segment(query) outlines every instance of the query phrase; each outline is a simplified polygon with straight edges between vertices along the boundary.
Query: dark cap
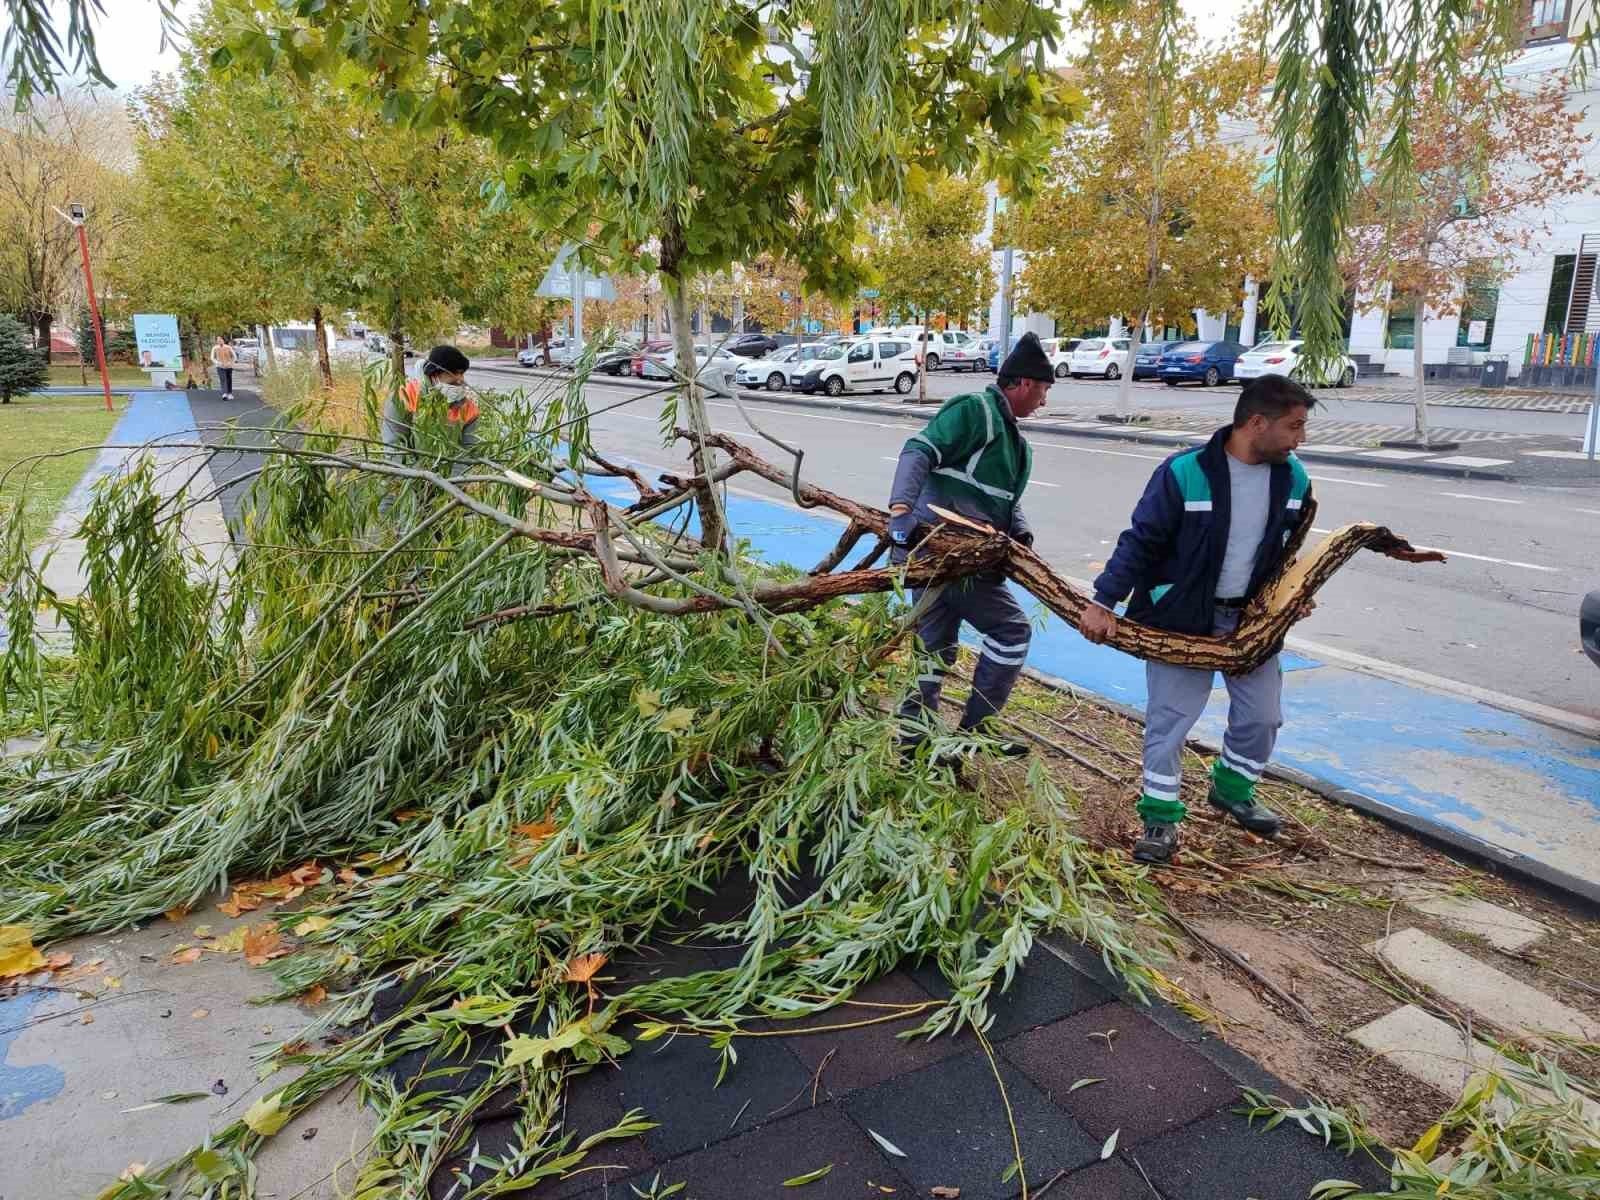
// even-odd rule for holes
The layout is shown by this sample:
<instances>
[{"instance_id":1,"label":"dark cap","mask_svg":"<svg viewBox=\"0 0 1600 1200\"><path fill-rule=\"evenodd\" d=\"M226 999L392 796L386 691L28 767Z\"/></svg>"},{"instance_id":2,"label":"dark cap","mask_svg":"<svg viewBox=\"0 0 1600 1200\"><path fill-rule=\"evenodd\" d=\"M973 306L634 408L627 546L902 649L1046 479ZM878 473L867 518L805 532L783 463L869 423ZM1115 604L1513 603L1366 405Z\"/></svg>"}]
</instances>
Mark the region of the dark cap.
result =
<instances>
[{"instance_id":1,"label":"dark cap","mask_svg":"<svg viewBox=\"0 0 1600 1200\"><path fill-rule=\"evenodd\" d=\"M458 373L468 371L471 362L464 353L452 345L442 344L432 348L424 360L423 369L425 373L439 372Z\"/></svg>"},{"instance_id":2,"label":"dark cap","mask_svg":"<svg viewBox=\"0 0 1600 1200\"><path fill-rule=\"evenodd\" d=\"M999 367L998 375L1049 382L1054 382L1055 372L1036 334L1032 332L1024 333Z\"/></svg>"}]
</instances>

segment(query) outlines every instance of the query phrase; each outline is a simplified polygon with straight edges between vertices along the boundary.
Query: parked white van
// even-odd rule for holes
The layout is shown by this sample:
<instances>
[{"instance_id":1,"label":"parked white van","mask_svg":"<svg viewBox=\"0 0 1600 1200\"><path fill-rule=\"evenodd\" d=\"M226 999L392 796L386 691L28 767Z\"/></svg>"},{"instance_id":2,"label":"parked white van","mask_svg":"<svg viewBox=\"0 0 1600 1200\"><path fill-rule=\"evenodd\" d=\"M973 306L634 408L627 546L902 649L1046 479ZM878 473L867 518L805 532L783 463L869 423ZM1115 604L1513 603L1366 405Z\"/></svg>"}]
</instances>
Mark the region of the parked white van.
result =
<instances>
[{"instance_id":1,"label":"parked white van","mask_svg":"<svg viewBox=\"0 0 1600 1200\"><path fill-rule=\"evenodd\" d=\"M920 369L915 344L909 340L895 337L867 336L824 348L810 363L810 369L793 384L798 391L809 393L821 391L831 396L841 395L848 391L860 392L893 390L902 395L909 394L916 385Z\"/></svg>"}]
</instances>

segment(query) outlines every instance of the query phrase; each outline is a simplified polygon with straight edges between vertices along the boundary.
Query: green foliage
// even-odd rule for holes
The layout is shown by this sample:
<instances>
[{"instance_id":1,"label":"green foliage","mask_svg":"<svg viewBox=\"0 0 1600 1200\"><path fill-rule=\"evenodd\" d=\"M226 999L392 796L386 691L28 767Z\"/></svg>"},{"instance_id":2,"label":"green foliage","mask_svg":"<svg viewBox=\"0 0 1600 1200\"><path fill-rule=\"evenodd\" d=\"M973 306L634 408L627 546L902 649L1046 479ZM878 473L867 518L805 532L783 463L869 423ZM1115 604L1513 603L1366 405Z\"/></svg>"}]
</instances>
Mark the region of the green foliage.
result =
<instances>
[{"instance_id":1,"label":"green foliage","mask_svg":"<svg viewBox=\"0 0 1600 1200\"><path fill-rule=\"evenodd\" d=\"M1432 1200L1440 1196L1489 1200L1572 1200L1600 1196L1600 1125L1592 1116L1594 1101L1548 1055L1538 1054L1523 1062L1503 1056L1491 1071L1474 1076L1460 1099L1410 1147L1388 1153L1366 1128L1359 1112L1348 1113L1314 1100L1298 1106L1246 1089L1244 1113L1251 1121L1262 1120L1264 1131L1290 1120L1325 1143L1350 1153L1364 1152L1381 1162L1389 1159L1390 1190L1374 1193L1346 1180L1326 1179L1311 1190L1311 1200Z\"/></svg>"},{"instance_id":2,"label":"green foliage","mask_svg":"<svg viewBox=\"0 0 1600 1200\"><path fill-rule=\"evenodd\" d=\"M13 396L30 393L44 386L48 379L48 365L45 353L33 348L30 332L10 315L0 314L0 403L10 403Z\"/></svg>"},{"instance_id":3,"label":"green foliage","mask_svg":"<svg viewBox=\"0 0 1600 1200\"><path fill-rule=\"evenodd\" d=\"M384 115L426 131L458 126L492 141L505 161L505 194L529 199L547 223L605 265L634 260L653 238L660 241L651 263L684 280L777 252L805 268L809 290L850 295L862 271L852 252L857 215L869 201L896 198L911 164L932 172L996 171L1027 187L1043 144L1072 109L1072 90L1043 65L1060 25L1053 8L1039 0L990 0L976 7L951 0L865 4L799 0L756 9L726 0L648 0L639 4L573 5L550 0L459 0L425 22L406 6L333 0L295 10L230 4L223 61L333 75L345 85L384 97Z\"/></svg>"},{"instance_id":4,"label":"green foliage","mask_svg":"<svg viewBox=\"0 0 1600 1200\"><path fill-rule=\"evenodd\" d=\"M873 261L885 307L909 317L935 313L946 313L954 325L964 326L970 313L985 307L994 287L990 247L978 241L984 223L986 200L982 187L973 181L948 177L927 181L909 191L874 250Z\"/></svg>"},{"instance_id":5,"label":"green foliage","mask_svg":"<svg viewBox=\"0 0 1600 1200\"><path fill-rule=\"evenodd\" d=\"M367 1169L389 1195L421 1195L435 1164L464 1145L467 1113L507 1085L523 1097L517 1146L498 1165L496 1187L570 1170L585 1149L556 1132L565 1077L622 1049L616 1018L639 1010L699 1038L732 1071L750 1018L806 1014L841 999L906 956L932 958L954 986L948 1003L928 1006L926 1034L979 1023L1045 929L1086 941L1138 985L1150 978L1112 910L1093 855L1059 818L1074 801L1037 769L998 805L955 786L946 772L901 764L884 698L909 683L915 663L863 670L903 619L883 597L775 618L768 631L735 611L670 621L614 602L590 557L520 538L416 485L364 471L365 446L314 433L266 462L246 518L250 538L224 576L202 569L168 520L196 496L159 497L149 465L102 486L85 526L88 588L76 602L59 601L11 540L0 571L17 581L3 599L9 635L0 670L6 729L44 734L47 747L32 759L0 761L0 921L26 923L39 939L123 926L307 859L334 866L284 927L301 929L298 953L275 964L285 995L322 984L336 1001L301 1037L360 1020L385 989L401 988L398 1008L328 1051L287 1053L305 1072L275 1094L274 1124L354 1077L380 1115ZM598 1003L575 960L665 936L702 892L747 877L755 890L745 915L695 932L743 947L733 966L644 984ZM579 390L532 402L517 396L485 398L480 454L548 480L586 438ZM463 1099L386 1081L380 1066L416 1046L463 1052L472 1035L511 1027L482 1088ZM151 1185L242 1172L262 1133L241 1121L217 1134L207 1151L145 1175ZM549 529L565 518L541 496L486 473L473 492ZM449 467L450 430L427 408L418 414L419 466ZM31 635L39 612L58 614L72 632L72 656L56 658ZM484 614L535 602L558 607L545 619L475 622ZM349 470L307 456L335 451L354 456ZM806 871L819 882L808 896L790 887ZM665 527L642 535L665 548L675 539Z\"/></svg>"}]
</instances>

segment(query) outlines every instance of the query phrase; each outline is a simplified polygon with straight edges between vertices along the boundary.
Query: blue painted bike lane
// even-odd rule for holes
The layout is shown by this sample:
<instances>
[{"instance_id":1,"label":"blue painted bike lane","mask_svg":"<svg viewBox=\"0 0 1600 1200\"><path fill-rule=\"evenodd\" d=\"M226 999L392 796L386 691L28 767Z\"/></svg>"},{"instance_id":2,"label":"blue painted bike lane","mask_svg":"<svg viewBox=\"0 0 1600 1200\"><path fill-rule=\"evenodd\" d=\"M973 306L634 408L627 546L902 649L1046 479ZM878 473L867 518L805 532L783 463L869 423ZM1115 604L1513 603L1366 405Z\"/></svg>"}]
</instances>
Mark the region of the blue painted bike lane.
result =
<instances>
[{"instance_id":1,"label":"blue painted bike lane","mask_svg":"<svg viewBox=\"0 0 1600 1200\"><path fill-rule=\"evenodd\" d=\"M1600 742L1477 702L1285 651L1285 721L1273 765L1350 803L1600 903ZM1090 644L1059 618L1033 603L1035 633L1028 659L1031 669L1078 689L1142 712L1146 699L1143 662L1114 649ZM843 527L843 518L731 490L726 503L731 526L764 560L808 570L832 549ZM1220 745L1228 705L1220 685L1193 736L1212 749ZM595 494L624 504L637 498L625 482L590 477L587 482ZM962 638L970 646L977 640L965 629Z\"/></svg>"}]
</instances>

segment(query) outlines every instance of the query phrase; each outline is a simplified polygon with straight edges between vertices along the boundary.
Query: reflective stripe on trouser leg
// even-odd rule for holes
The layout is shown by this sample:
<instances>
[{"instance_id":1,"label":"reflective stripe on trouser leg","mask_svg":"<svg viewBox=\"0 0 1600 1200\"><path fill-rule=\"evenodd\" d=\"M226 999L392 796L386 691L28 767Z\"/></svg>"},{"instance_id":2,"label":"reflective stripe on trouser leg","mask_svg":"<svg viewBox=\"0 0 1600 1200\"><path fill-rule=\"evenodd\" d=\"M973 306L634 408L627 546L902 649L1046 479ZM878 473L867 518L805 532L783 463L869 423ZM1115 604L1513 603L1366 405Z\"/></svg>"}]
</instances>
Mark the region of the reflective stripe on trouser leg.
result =
<instances>
[{"instance_id":1,"label":"reflective stripe on trouser leg","mask_svg":"<svg viewBox=\"0 0 1600 1200\"><path fill-rule=\"evenodd\" d=\"M1237 676L1223 676L1229 696L1228 720L1221 754L1214 770L1214 778L1221 778L1217 788L1225 800L1233 804L1250 803L1254 787L1269 760L1282 724L1282 672L1279 657L1275 655L1249 673Z\"/></svg>"},{"instance_id":2,"label":"reflective stripe on trouser leg","mask_svg":"<svg viewBox=\"0 0 1600 1200\"><path fill-rule=\"evenodd\" d=\"M1176 824L1186 815L1186 807L1180 798L1183 747L1187 736L1204 709L1212 689L1213 672L1148 660L1146 664L1147 700L1143 750L1143 789L1137 808L1142 819Z\"/></svg>"},{"instance_id":3,"label":"reflective stripe on trouser leg","mask_svg":"<svg viewBox=\"0 0 1600 1200\"><path fill-rule=\"evenodd\" d=\"M944 676L956 659L960 614L946 602L951 588L947 587L925 612L918 625L919 673L915 689L907 695L898 713L902 718L920 719L930 715L936 715ZM913 592L913 601L920 601L923 592L919 589Z\"/></svg>"},{"instance_id":4,"label":"reflective stripe on trouser leg","mask_svg":"<svg viewBox=\"0 0 1600 1200\"><path fill-rule=\"evenodd\" d=\"M1005 705L1025 664L1031 637L1031 626L1011 590L1002 577L977 576L968 578L964 586L947 588L946 595L955 594L953 603L962 618L979 632L979 658L974 672L972 689L960 723L961 728L968 729L985 719L998 713Z\"/></svg>"}]
</instances>

